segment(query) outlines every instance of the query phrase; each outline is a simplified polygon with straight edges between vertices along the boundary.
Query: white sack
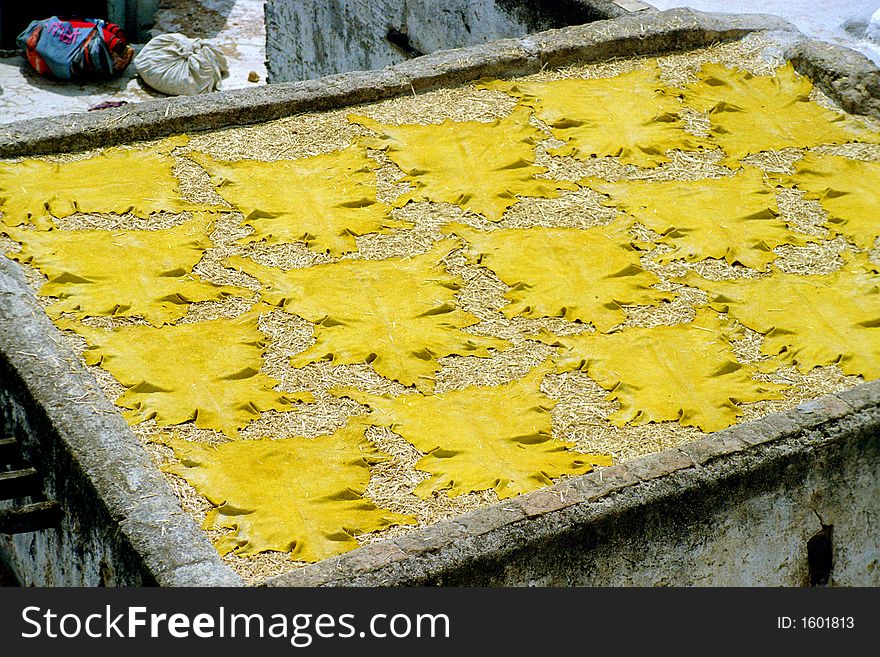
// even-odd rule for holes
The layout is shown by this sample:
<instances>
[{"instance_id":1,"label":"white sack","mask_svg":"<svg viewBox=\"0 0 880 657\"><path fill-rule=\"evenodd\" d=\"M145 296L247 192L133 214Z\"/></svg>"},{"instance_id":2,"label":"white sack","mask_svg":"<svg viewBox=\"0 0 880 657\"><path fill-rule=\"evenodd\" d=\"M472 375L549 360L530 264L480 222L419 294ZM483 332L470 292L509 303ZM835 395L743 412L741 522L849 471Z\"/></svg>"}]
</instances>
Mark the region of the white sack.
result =
<instances>
[{"instance_id":1,"label":"white sack","mask_svg":"<svg viewBox=\"0 0 880 657\"><path fill-rule=\"evenodd\" d=\"M222 79L228 75L227 60L217 49L200 39L192 39L180 33L170 33L156 36L147 43L133 60L138 73L147 85L160 92L171 95L194 95L217 90Z\"/></svg>"}]
</instances>

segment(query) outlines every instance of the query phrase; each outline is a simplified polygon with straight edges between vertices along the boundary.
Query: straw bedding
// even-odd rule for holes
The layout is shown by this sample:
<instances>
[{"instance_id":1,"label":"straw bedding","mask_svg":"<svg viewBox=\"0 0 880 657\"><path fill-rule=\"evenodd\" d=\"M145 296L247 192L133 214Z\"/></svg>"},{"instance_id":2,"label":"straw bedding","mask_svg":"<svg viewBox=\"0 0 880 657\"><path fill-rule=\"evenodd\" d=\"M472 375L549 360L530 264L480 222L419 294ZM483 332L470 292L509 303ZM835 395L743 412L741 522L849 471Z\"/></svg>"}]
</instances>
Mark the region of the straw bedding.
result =
<instances>
[{"instance_id":1,"label":"straw bedding","mask_svg":"<svg viewBox=\"0 0 880 657\"><path fill-rule=\"evenodd\" d=\"M190 143L175 152L182 193L190 201L224 205L202 168L182 156L189 151L202 151L223 159L245 158L267 160L298 158L341 149L369 131L345 120L350 111L390 123L436 123L448 119L489 121L509 114L516 101L508 95L467 85L343 110L291 117L256 126L240 127L193 135ZM311 390L317 403L295 405L291 413L265 412L241 432L241 439L294 436L314 437L334 431L367 409L352 400L332 397L329 388L349 385L369 392L399 394L404 387L380 376L368 365L332 366L324 362L293 370L288 359L313 343L311 323L277 309L262 315L259 328L270 338L262 371L280 382L280 391ZM452 356L441 359L437 393L477 385L495 385L515 380L550 356L554 348L524 339L543 327L562 335L592 330L588 326L555 319L505 318L499 311L508 287L486 268L467 263L461 250L449 255L446 267L465 282L457 297L461 307L481 320L465 331L505 338L515 346L488 359ZM583 452L611 454L617 463L679 445L704 435L698 430L669 422L617 428L606 420L617 404L605 400L606 392L582 372L547 375L542 391L558 402L552 412L554 437L574 442ZM422 454L390 429L370 428L367 437L392 458L375 465L366 495L381 507L416 516L421 527L497 501L492 491L451 498L439 494L424 500L411 493L427 475L414 467ZM194 271L208 281L259 289L256 280L222 266L221 261L231 254L245 255L260 263L286 269L306 267L333 260L297 244L235 243L252 229L238 226L243 216L231 210L218 216L212 235L213 245ZM675 153L672 162L650 170L623 165L611 157L583 161L547 155L547 150L562 143L551 139L548 128L538 122L549 138L537 146L537 165L549 168L546 177L574 181L589 175L609 180L688 180L729 175L716 153ZM359 253L342 256L376 259L424 254L442 236L441 227L453 221L488 230L494 224L451 205L419 202L392 211L395 217L412 221L415 228L358 237ZM757 275L746 268L716 260L660 266L646 253L641 264L664 280L662 288L679 291L675 301L656 307L627 307L627 325L644 327L687 322L694 317L694 306L706 301L704 293L672 283L669 278L693 269L711 280ZM584 188L553 199L523 199L494 227L588 227L610 223L617 212L601 204L601 195ZM761 56L767 44L755 34L738 42L658 58L664 82L678 85L693 81L701 63L713 61L745 68L756 74L770 74L779 63ZM743 405L745 421L860 383L860 377L845 376L833 365L801 374L788 366L761 378L791 385L784 400ZM779 268L792 274L827 273L839 267L846 242L841 237L821 243L777 248ZM193 441L216 443L228 440L224 435L184 424L169 431L150 421L132 427L158 465L174 459L172 451L162 443L169 433ZM779 189L776 200L783 219L805 233L824 236L825 214L817 202L804 200L800 191ZM61 229L104 228L165 228L185 221L187 215L155 215L149 221L130 216L76 215L58 222ZM226 562L251 583L302 565L277 552L248 558L226 555ZM527 79L544 81L562 78L610 76L640 67L642 60L630 59L542 72ZM192 304L183 322L238 316L257 300L253 297ZM389 203L408 188L399 181L403 174L379 151L369 152L378 165L378 200ZM211 506L180 477L166 476L186 512L200 523ZM788 149L749 157L748 162L770 173L788 171L804 152ZM847 145L814 149L857 159L880 161L878 145ZM734 346L738 358L745 363L760 361L761 335L749 330ZM108 372L93 366L91 371L110 400L124 391ZM689 130L698 135L706 133L707 117L690 111L685 118ZM358 538L363 544L410 531L413 527L397 527ZM142 322L130 319L100 318L86 322L106 327ZM46 279L31 267L23 266L30 285L37 289ZM633 236L645 240L658 237L637 224ZM0 235L0 248L15 252L19 245ZM68 331L71 346L80 353L86 343ZM834 106L817 91L817 103Z\"/></svg>"}]
</instances>

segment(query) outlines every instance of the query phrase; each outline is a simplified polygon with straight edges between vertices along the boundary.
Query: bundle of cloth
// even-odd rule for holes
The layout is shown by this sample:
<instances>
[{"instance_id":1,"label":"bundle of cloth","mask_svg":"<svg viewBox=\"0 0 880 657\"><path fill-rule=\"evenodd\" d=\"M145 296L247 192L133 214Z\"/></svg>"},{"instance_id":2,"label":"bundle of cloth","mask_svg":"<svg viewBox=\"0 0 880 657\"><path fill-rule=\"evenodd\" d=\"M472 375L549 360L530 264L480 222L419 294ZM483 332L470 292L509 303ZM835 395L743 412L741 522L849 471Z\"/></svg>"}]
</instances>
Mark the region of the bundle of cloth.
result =
<instances>
[{"instance_id":1,"label":"bundle of cloth","mask_svg":"<svg viewBox=\"0 0 880 657\"><path fill-rule=\"evenodd\" d=\"M32 68L42 76L64 80L92 80L112 77L127 68L136 53L127 40L124 31L117 25L98 19L62 19L56 16L46 19L33 21L17 38L17 43Z\"/></svg>"}]
</instances>

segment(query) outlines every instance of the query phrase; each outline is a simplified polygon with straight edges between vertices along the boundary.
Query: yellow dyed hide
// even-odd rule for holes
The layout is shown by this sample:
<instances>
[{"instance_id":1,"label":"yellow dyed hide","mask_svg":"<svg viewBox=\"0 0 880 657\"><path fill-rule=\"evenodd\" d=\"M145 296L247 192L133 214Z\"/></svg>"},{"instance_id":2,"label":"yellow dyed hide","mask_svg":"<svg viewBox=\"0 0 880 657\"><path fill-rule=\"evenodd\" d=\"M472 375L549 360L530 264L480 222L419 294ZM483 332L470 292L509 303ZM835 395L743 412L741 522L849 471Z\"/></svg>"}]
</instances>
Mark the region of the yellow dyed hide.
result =
<instances>
[{"instance_id":1,"label":"yellow dyed hide","mask_svg":"<svg viewBox=\"0 0 880 657\"><path fill-rule=\"evenodd\" d=\"M379 374L424 391L432 389L434 373L439 369L437 358L453 354L488 357L491 349L506 349L510 344L501 339L467 334L459 329L477 323L477 318L457 308L454 297L461 284L459 279L447 273L442 263L443 258L460 245L451 241L438 242L428 253L404 259L368 260L349 260L288 271L262 266L246 258L230 257L227 264L257 278L263 286L263 298L268 302L315 323L316 343L292 358L292 366L301 367L313 362L328 360L336 364L370 363Z\"/></svg>"},{"instance_id":2,"label":"yellow dyed hide","mask_svg":"<svg viewBox=\"0 0 880 657\"><path fill-rule=\"evenodd\" d=\"M0 163L0 210L5 224L11 226L31 224L44 228L53 226L50 217L64 218L76 213L131 213L144 219L157 212L176 212L207 210L223 210L191 203L181 197L179 183L172 170L175 160L169 154L173 149L186 143L187 138L172 138L149 150L108 148L92 158L62 163L33 159L12 163Z\"/></svg>"},{"instance_id":3,"label":"yellow dyed hide","mask_svg":"<svg viewBox=\"0 0 880 657\"><path fill-rule=\"evenodd\" d=\"M244 224L254 227L254 233L241 241L248 242L264 240L271 243L304 242L310 249L336 257L357 249L355 237L368 233L384 232L391 228L412 226L409 222L392 219L390 215L391 207L376 200L375 162L369 159L363 149L350 147L342 150L295 160L261 161L254 160L222 161L202 153L192 153L188 156L206 169L221 196L246 215Z\"/></svg>"},{"instance_id":4,"label":"yellow dyed hide","mask_svg":"<svg viewBox=\"0 0 880 657\"><path fill-rule=\"evenodd\" d=\"M481 88L494 89L518 97L521 105L534 109L535 115L550 127L554 137L567 143L548 152L552 155L571 156L584 161L594 157L617 156L622 163L643 167L654 167L670 160L666 152L673 149L689 151L705 147L704 141L685 131L678 113L681 107L675 92L664 85L659 78L659 69L655 65L609 78L589 79L565 79L546 82L495 81L481 83Z\"/></svg>"},{"instance_id":5,"label":"yellow dyed hide","mask_svg":"<svg viewBox=\"0 0 880 657\"><path fill-rule=\"evenodd\" d=\"M452 225L443 229L466 240L470 244L469 256L471 261L487 267L512 289L505 295L511 302L500 310L508 317L562 317L566 319L592 323L598 330L606 332L627 318L622 305L655 305L670 298L669 294L651 287L661 279L640 267L639 254L631 244L624 225L617 222L611 225L586 229L558 228L501 229L489 231L479 231L463 225Z\"/></svg>"},{"instance_id":6,"label":"yellow dyed hide","mask_svg":"<svg viewBox=\"0 0 880 657\"><path fill-rule=\"evenodd\" d=\"M396 397L371 395L352 388L333 390L333 394L350 397L373 409L367 420L381 426L389 427L425 454L415 467L433 475L417 486L414 492L425 499L435 492L445 492L451 496L492 489L503 499L552 484L552 479L563 474L582 474L591 470L593 465L611 465L611 457L570 451L574 444L551 439L551 411L556 402L542 394L539 387L549 368L537 367L522 379L504 385L472 387L430 396L407 394Z\"/></svg>"},{"instance_id":7,"label":"yellow dyed hide","mask_svg":"<svg viewBox=\"0 0 880 657\"><path fill-rule=\"evenodd\" d=\"M842 269L826 275L795 275L776 271L769 277L723 281L709 281L692 273L683 279L687 284L708 291L711 306L721 312L726 312L745 326L765 335L761 352L793 364L803 373L815 367L838 364L844 373L863 376L867 381L880 377L880 278L875 265L862 256L849 255Z\"/></svg>"},{"instance_id":8,"label":"yellow dyed hide","mask_svg":"<svg viewBox=\"0 0 880 657\"><path fill-rule=\"evenodd\" d=\"M795 163L795 175L779 177L785 185L792 185L805 192L805 198L818 200L828 213L828 224L832 231L840 233L862 249L871 249L880 233L880 222L876 212L880 204L880 162L857 161L838 156L812 153L808 153L803 159Z\"/></svg>"},{"instance_id":9,"label":"yellow dyed hide","mask_svg":"<svg viewBox=\"0 0 880 657\"><path fill-rule=\"evenodd\" d=\"M154 325L172 323L187 314L188 303L219 300L229 295L251 296L250 290L208 283L191 272L211 245L210 234L212 219L200 215L176 227L156 231L146 230L24 230L9 228L5 231L23 246L20 253L9 253L10 257L35 267L49 278L39 291L40 295L59 299L46 309L52 318L70 312L79 318L90 316L110 316L141 317Z\"/></svg>"},{"instance_id":10,"label":"yellow dyed hide","mask_svg":"<svg viewBox=\"0 0 880 657\"><path fill-rule=\"evenodd\" d=\"M313 401L311 393L279 393L272 389L279 382L260 372L265 341L257 326L258 315L252 312L233 319L223 319L161 327L133 326L108 331L71 323L62 325L84 336L89 345L83 355L88 365L100 365L128 389L116 400L115 404L130 410L123 415L132 425L153 418L162 427L193 421L198 428L220 431L234 437L241 428L267 410L288 411L292 400Z\"/></svg>"},{"instance_id":11,"label":"yellow dyed hide","mask_svg":"<svg viewBox=\"0 0 880 657\"><path fill-rule=\"evenodd\" d=\"M803 244L807 237L791 232L783 221L779 220L774 192L764 184L761 170L749 166L734 176L696 181L626 181L615 183L588 180L588 186L611 197L607 203L628 214L652 230L662 235L659 242L674 247L672 251L660 255L655 259L662 265L680 259L692 262L714 257L763 271L776 256L772 249L783 244Z\"/></svg>"},{"instance_id":12,"label":"yellow dyed hide","mask_svg":"<svg viewBox=\"0 0 880 657\"><path fill-rule=\"evenodd\" d=\"M413 517L378 508L362 495L370 479L370 465L385 457L364 436L365 425L353 422L330 435L311 439L301 438L242 440L213 445L174 440L170 443L181 463L164 466L164 470L184 478L215 506L208 514L203 525L205 529L230 529L234 531L214 540L219 553L250 556L267 551L289 552L291 559L315 562L359 547L354 536L384 529L393 525L416 523Z\"/></svg>"},{"instance_id":13,"label":"yellow dyed hide","mask_svg":"<svg viewBox=\"0 0 880 657\"><path fill-rule=\"evenodd\" d=\"M739 166L738 161L751 153L788 148L807 148L823 144L836 144L857 141L877 142L877 136L843 114L826 109L809 99L813 87L809 78L797 74L791 62L781 67L771 76L757 76L740 69L730 68L714 63L706 63L698 76L698 82L687 86L683 92L684 103L696 110L709 113L711 125L709 140L722 148L728 156L724 164L733 168Z\"/></svg>"},{"instance_id":14,"label":"yellow dyed hide","mask_svg":"<svg viewBox=\"0 0 880 657\"><path fill-rule=\"evenodd\" d=\"M581 369L610 393L606 399L619 402L621 408L610 415L609 420L617 426L677 420L682 426L694 426L706 432L721 430L735 423L740 414L739 403L781 398L779 392L784 386L758 381L750 377L755 370L736 361L734 352L725 338L729 329L710 312L703 310L692 323L648 328L629 328L613 334L585 334L558 338L546 333L539 339L564 349L554 361L561 372Z\"/></svg>"},{"instance_id":15,"label":"yellow dyed hide","mask_svg":"<svg viewBox=\"0 0 880 657\"><path fill-rule=\"evenodd\" d=\"M499 221L506 210L519 201L518 196L556 198L562 189L578 189L574 183L536 178L548 169L533 165L535 159L534 144L543 139L543 135L528 122L528 114L522 109L507 117L490 122L455 122L447 119L442 124L386 126L366 117L352 115L348 119L379 134L379 139L365 140L368 146L386 151L388 156L406 175L402 180L412 184L416 189L399 197L395 203L399 207L410 201L446 202L482 215L493 221Z\"/></svg>"}]
</instances>

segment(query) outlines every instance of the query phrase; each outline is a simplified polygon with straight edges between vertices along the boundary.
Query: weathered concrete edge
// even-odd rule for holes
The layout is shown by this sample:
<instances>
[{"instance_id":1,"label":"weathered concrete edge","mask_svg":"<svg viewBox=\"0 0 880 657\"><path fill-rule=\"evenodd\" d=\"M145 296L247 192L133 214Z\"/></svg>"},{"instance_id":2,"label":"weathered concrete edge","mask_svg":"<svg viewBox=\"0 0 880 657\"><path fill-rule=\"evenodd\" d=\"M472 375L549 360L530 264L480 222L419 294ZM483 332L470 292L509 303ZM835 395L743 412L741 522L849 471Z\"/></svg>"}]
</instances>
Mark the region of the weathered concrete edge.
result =
<instances>
[{"instance_id":1,"label":"weathered concrete edge","mask_svg":"<svg viewBox=\"0 0 880 657\"><path fill-rule=\"evenodd\" d=\"M779 17L763 15L708 14L685 9L633 15L534 34L522 39L500 40L468 48L441 51L377 71L346 73L313 80L201 95L155 100L98 112L23 121L0 126L0 157L8 157L78 151L127 142L159 138L186 131L196 131L258 123L299 113L344 107L462 83L487 76L508 76L535 73L545 67L698 48L742 37L751 32L769 30L797 33L796 28Z\"/></svg>"},{"instance_id":2,"label":"weathered concrete edge","mask_svg":"<svg viewBox=\"0 0 880 657\"><path fill-rule=\"evenodd\" d=\"M33 400L46 415L69 456L95 489L95 495L116 524L120 533L142 560L149 576L162 586L242 586L242 579L224 564L206 535L182 509L178 500L114 405L109 402L81 361L64 342L62 336L38 304L19 269L12 261L0 255L0 341L4 356Z\"/></svg>"},{"instance_id":3,"label":"weathered concrete edge","mask_svg":"<svg viewBox=\"0 0 880 657\"><path fill-rule=\"evenodd\" d=\"M267 579L260 586L409 586L442 578L443 574L490 556L500 545L512 550L524 548L524 540L538 546L554 533L569 529L573 521L582 524L598 521L605 516L622 514L646 499L636 489L661 486L662 494L684 494L737 476L743 465L738 457L749 456L749 469L764 459L776 458L778 453L809 449L822 440L831 441L846 437L846 426L863 426L864 418L880 414L880 380L802 404L793 409L729 428L681 446L566 480L547 488L513 498L396 538L374 543L301 569ZM663 482L683 473L691 476L677 478L674 485L662 486ZM532 530L522 529L527 523Z\"/></svg>"},{"instance_id":4,"label":"weathered concrete edge","mask_svg":"<svg viewBox=\"0 0 880 657\"><path fill-rule=\"evenodd\" d=\"M839 46L811 39L801 38L790 44L784 51L784 57L793 63L797 71L810 77L816 85L839 104L847 112L880 118L880 69L869 59L861 53Z\"/></svg>"}]
</instances>

